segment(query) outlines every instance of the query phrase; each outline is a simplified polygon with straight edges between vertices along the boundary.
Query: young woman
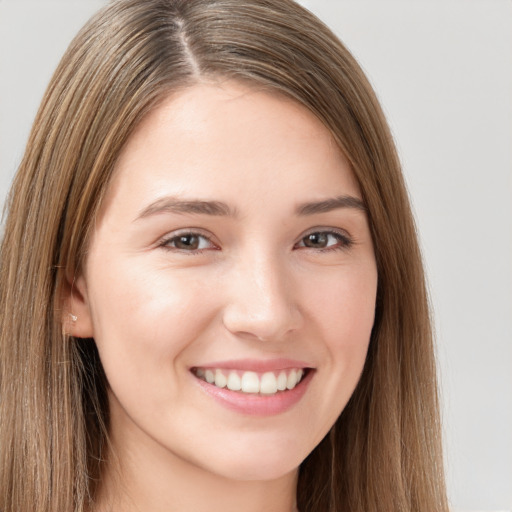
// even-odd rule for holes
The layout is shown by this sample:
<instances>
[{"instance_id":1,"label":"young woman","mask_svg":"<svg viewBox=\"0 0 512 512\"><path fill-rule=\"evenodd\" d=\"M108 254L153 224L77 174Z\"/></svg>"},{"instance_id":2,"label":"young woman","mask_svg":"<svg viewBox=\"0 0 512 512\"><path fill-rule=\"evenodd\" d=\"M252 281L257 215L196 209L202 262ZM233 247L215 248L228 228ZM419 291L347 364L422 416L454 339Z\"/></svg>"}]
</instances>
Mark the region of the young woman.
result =
<instances>
[{"instance_id":1,"label":"young woman","mask_svg":"<svg viewBox=\"0 0 512 512\"><path fill-rule=\"evenodd\" d=\"M392 139L372 89L354 59L326 27L294 2L285 0L117 0L102 10L82 29L59 65L44 99L10 195L1 256L1 324L0 503L1 512L38 511L302 511L446 511L433 350L423 272L411 213Z\"/></svg>"}]
</instances>

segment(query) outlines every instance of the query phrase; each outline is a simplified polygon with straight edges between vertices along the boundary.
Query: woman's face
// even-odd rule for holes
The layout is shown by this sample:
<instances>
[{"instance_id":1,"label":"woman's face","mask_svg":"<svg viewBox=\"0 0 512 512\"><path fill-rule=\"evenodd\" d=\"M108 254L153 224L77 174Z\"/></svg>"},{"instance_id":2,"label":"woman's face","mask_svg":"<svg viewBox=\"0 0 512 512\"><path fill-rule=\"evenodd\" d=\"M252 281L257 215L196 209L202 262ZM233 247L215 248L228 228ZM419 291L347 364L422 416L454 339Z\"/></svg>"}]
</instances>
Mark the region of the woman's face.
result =
<instances>
[{"instance_id":1,"label":"woman's face","mask_svg":"<svg viewBox=\"0 0 512 512\"><path fill-rule=\"evenodd\" d=\"M362 372L374 318L377 271L368 223L357 184L347 162L324 127L309 111L286 98L228 81L221 84L198 85L171 96L142 122L123 150L95 228L84 271L76 282L71 308L78 317L75 328L80 335L94 337L108 379L112 437L118 448L144 446L144 453L166 461L180 460L199 470L241 480L270 480L293 471L329 431L350 397Z\"/></svg>"}]
</instances>

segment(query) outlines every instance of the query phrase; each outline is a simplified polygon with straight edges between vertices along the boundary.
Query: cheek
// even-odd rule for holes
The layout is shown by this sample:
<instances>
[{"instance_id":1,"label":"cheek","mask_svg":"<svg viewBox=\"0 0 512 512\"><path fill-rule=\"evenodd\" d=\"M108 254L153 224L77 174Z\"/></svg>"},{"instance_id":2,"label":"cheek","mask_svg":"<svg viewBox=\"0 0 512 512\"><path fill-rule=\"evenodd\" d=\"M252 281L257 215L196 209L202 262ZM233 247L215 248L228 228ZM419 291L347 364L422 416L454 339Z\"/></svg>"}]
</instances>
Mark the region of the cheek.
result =
<instances>
[{"instance_id":1,"label":"cheek","mask_svg":"<svg viewBox=\"0 0 512 512\"><path fill-rule=\"evenodd\" d=\"M119 367L130 368L139 373L144 372L146 364L169 365L169 358L174 358L195 339L215 315L215 309L208 292L202 285L201 279L191 279L187 272L162 268L157 272L153 269L149 270L135 260L120 263L116 268L107 268L90 279L90 292L95 301L91 304L96 342L106 369L111 365L114 371Z\"/></svg>"},{"instance_id":2,"label":"cheek","mask_svg":"<svg viewBox=\"0 0 512 512\"><path fill-rule=\"evenodd\" d=\"M369 340L374 321L377 284L377 274L374 265L369 265L348 269L318 283L311 297L311 304L314 304L316 318L319 325L322 329L329 346L336 352L342 349L347 350L352 349L357 350L362 344L364 349Z\"/></svg>"},{"instance_id":3,"label":"cheek","mask_svg":"<svg viewBox=\"0 0 512 512\"><path fill-rule=\"evenodd\" d=\"M316 340L315 349L322 362L312 389L315 395L316 423L313 427L318 442L324 437L341 413L352 395L360 378L365 362L374 319L377 282L377 275L375 265L369 264L359 267L354 265L332 269L316 279L315 286L311 287L308 300L309 338Z\"/></svg>"},{"instance_id":4,"label":"cheek","mask_svg":"<svg viewBox=\"0 0 512 512\"><path fill-rule=\"evenodd\" d=\"M311 298L311 304L315 304L315 312L313 316L324 341L324 349L326 353L326 360L329 361L326 394L338 403L339 409L343 408L355 388L364 366L371 334L374 322L377 284L377 273L374 265L366 265L359 267L352 267L344 272L339 272L336 276L321 283L315 289L315 293Z\"/></svg>"}]
</instances>

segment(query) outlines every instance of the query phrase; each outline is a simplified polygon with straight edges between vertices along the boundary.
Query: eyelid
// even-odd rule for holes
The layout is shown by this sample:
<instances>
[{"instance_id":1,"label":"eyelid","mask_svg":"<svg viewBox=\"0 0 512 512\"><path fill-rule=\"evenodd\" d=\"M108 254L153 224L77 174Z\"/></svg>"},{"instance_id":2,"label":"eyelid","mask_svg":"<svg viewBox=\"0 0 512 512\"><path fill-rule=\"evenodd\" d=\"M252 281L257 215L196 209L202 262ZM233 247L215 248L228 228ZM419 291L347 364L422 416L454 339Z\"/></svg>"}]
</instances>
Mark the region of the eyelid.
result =
<instances>
[{"instance_id":1,"label":"eyelid","mask_svg":"<svg viewBox=\"0 0 512 512\"><path fill-rule=\"evenodd\" d=\"M171 251L180 252L178 253L193 255L209 250L220 250L219 244L215 242L212 234L206 232L200 228L183 228L168 233L159 239L156 243L156 247ZM192 250L187 250L181 249L167 245L170 241L184 235L197 236L206 239L212 247Z\"/></svg>"},{"instance_id":2,"label":"eyelid","mask_svg":"<svg viewBox=\"0 0 512 512\"><path fill-rule=\"evenodd\" d=\"M311 249L318 252L323 252L339 250L344 250L348 249L355 243L353 237L345 230L339 228L327 227L315 227L308 230L302 234L299 240L295 243L294 248L300 243L309 235L317 233L330 234L339 237L343 241L343 245L339 246L335 246L320 248L311 248L304 245L298 247L300 248Z\"/></svg>"}]
</instances>

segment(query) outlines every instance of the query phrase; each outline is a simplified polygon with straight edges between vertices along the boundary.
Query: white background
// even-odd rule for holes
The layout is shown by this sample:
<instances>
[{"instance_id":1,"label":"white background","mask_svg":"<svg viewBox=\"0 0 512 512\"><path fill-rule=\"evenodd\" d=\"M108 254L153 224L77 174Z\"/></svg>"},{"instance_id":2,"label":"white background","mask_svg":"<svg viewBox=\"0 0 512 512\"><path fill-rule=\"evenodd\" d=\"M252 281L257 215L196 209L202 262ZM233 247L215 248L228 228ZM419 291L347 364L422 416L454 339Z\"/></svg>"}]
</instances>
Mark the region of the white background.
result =
<instances>
[{"instance_id":1,"label":"white background","mask_svg":"<svg viewBox=\"0 0 512 512\"><path fill-rule=\"evenodd\" d=\"M504 0L306 0L301 2L326 21L349 47L368 74L387 113L400 152L421 235L435 313L442 392L449 494L454 508L473 510L512 509L512 42L512 1ZM105 2L98 0L0 0L0 204L5 196L24 147L28 132L45 87L67 44L86 19Z\"/></svg>"}]
</instances>

